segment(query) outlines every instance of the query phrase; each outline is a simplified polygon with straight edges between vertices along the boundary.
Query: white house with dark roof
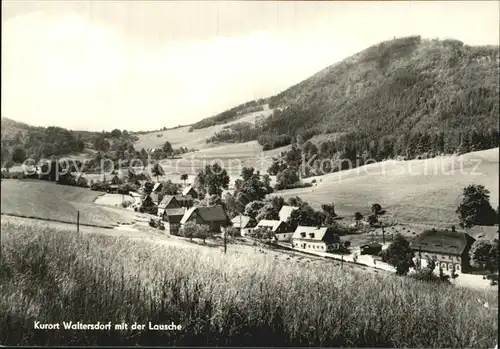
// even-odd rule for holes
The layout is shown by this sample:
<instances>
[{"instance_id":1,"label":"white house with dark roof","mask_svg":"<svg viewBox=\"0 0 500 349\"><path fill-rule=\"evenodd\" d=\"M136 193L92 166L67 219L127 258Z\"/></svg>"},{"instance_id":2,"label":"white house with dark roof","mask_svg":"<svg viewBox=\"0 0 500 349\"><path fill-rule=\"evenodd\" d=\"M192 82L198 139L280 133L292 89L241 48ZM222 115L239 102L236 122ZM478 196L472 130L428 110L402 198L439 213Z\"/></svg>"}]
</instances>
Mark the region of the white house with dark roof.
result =
<instances>
[{"instance_id":1,"label":"white house with dark roof","mask_svg":"<svg viewBox=\"0 0 500 349\"><path fill-rule=\"evenodd\" d=\"M181 227L188 222L193 222L197 224L203 224L208 225L213 233L218 233L222 232L225 227L231 226L231 221L221 205L215 205L217 206L203 207L192 207L186 210L180 222Z\"/></svg>"},{"instance_id":2,"label":"white house with dark roof","mask_svg":"<svg viewBox=\"0 0 500 349\"><path fill-rule=\"evenodd\" d=\"M241 231L241 235L244 236L251 234L256 224L252 221L251 217L243 215L239 215L235 216L231 221L233 227L240 230Z\"/></svg>"},{"instance_id":3,"label":"white house with dark roof","mask_svg":"<svg viewBox=\"0 0 500 349\"><path fill-rule=\"evenodd\" d=\"M338 250L341 246L341 242L339 236L333 232L332 228L324 227L298 226L292 236L292 247L308 250L323 252L332 252Z\"/></svg>"},{"instance_id":4,"label":"white house with dark roof","mask_svg":"<svg viewBox=\"0 0 500 349\"><path fill-rule=\"evenodd\" d=\"M472 245L476 240L465 232L461 232L449 230L441 230L431 229L423 232L411 241L410 245L416 256L425 262L429 258L436 261L436 268L440 267L445 271L451 271L454 269L456 273L466 272L470 269L469 258L468 254Z\"/></svg>"},{"instance_id":5,"label":"white house with dark roof","mask_svg":"<svg viewBox=\"0 0 500 349\"><path fill-rule=\"evenodd\" d=\"M255 228L262 228L270 230L274 234L276 241L287 241L291 238L292 234L289 230L288 224L286 222L279 220L260 220Z\"/></svg>"}]
</instances>

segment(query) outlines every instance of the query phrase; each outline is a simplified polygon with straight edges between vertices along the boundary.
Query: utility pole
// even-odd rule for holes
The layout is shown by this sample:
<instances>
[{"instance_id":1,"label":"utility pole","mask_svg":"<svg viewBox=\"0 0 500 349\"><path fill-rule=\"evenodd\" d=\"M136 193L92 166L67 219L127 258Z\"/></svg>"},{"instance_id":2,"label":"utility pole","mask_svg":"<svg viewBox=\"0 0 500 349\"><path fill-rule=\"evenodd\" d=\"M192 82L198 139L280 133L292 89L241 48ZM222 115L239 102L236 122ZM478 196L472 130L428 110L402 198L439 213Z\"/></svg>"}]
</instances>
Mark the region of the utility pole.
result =
<instances>
[{"instance_id":1,"label":"utility pole","mask_svg":"<svg viewBox=\"0 0 500 349\"><path fill-rule=\"evenodd\" d=\"M382 234L383 240L383 244L385 244L385 234L384 225L382 221L381 223Z\"/></svg>"},{"instance_id":2,"label":"utility pole","mask_svg":"<svg viewBox=\"0 0 500 349\"><path fill-rule=\"evenodd\" d=\"M79 235L79 225L80 215L79 211L77 211L77 235Z\"/></svg>"}]
</instances>

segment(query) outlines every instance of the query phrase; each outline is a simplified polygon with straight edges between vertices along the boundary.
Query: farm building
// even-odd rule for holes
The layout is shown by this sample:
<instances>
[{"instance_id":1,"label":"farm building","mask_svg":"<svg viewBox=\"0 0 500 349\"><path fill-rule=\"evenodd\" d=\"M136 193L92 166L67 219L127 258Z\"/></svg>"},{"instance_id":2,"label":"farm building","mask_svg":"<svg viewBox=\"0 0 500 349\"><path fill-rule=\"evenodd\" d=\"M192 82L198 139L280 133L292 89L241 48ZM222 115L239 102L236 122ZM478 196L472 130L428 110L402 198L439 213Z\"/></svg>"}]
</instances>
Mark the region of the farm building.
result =
<instances>
[{"instance_id":1,"label":"farm building","mask_svg":"<svg viewBox=\"0 0 500 349\"><path fill-rule=\"evenodd\" d=\"M360 254L365 255L365 254L372 255L376 255L382 251L382 245L378 243L373 243L371 244L367 244L360 246L360 250L361 250Z\"/></svg>"},{"instance_id":2,"label":"farm building","mask_svg":"<svg viewBox=\"0 0 500 349\"><path fill-rule=\"evenodd\" d=\"M341 242L339 236L333 232L332 228L324 227L320 227L298 226L292 236L292 245L293 247L322 252L331 252L339 250L341 246Z\"/></svg>"},{"instance_id":3,"label":"farm building","mask_svg":"<svg viewBox=\"0 0 500 349\"><path fill-rule=\"evenodd\" d=\"M189 208L193 206L194 202L194 199L189 195L186 196L182 195L176 195L175 197L179 204L183 207Z\"/></svg>"},{"instance_id":4,"label":"farm building","mask_svg":"<svg viewBox=\"0 0 500 349\"><path fill-rule=\"evenodd\" d=\"M197 224L203 224L208 225L213 233L218 233L222 232L223 228L227 227L231 225L231 221L221 205L206 207L193 207L188 209L185 213L180 222L181 226L188 222L194 222Z\"/></svg>"},{"instance_id":5,"label":"farm building","mask_svg":"<svg viewBox=\"0 0 500 349\"><path fill-rule=\"evenodd\" d=\"M253 230L256 224L252 221L251 217L243 215L240 214L232 219L231 222L232 222L232 226L237 229L240 229L242 237L243 236L250 234Z\"/></svg>"},{"instance_id":6,"label":"farm building","mask_svg":"<svg viewBox=\"0 0 500 349\"><path fill-rule=\"evenodd\" d=\"M164 220L165 220L164 215L166 209L175 209L180 208L182 207L180 203L177 200L175 196L167 195L165 196L164 196L162 200L158 206L158 217L160 217Z\"/></svg>"},{"instance_id":7,"label":"farm building","mask_svg":"<svg viewBox=\"0 0 500 349\"><path fill-rule=\"evenodd\" d=\"M453 267L457 273L462 272L467 272L470 268L468 253L475 239L465 232L461 232L446 230L441 230L431 229L423 232L419 235L411 242L411 246L417 256L423 260L432 259L436 260L436 268L440 267L446 271L452 271Z\"/></svg>"},{"instance_id":8,"label":"farm building","mask_svg":"<svg viewBox=\"0 0 500 349\"><path fill-rule=\"evenodd\" d=\"M274 233L275 239L279 241L289 241L293 233L289 232L289 227L287 223L283 221L277 220L260 220L255 228L262 228L267 229Z\"/></svg>"},{"instance_id":9,"label":"farm building","mask_svg":"<svg viewBox=\"0 0 500 349\"><path fill-rule=\"evenodd\" d=\"M279 217L281 221L286 222L290 217L293 211L294 211L299 208L293 206L283 205L279 212Z\"/></svg>"},{"instance_id":10,"label":"farm building","mask_svg":"<svg viewBox=\"0 0 500 349\"><path fill-rule=\"evenodd\" d=\"M198 195L199 196L197 192L193 187L194 186L186 186L182 191L182 196L188 197L188 196L192 198L193 199L198 199Z\"/></svg>"},{"instance_id":11,"label":"farm building","mask_svg":"<svg viewBox=\"0 0 500 349\"><path fill-rule=\"evenodd\" d=\"M166 222L165 227L165 231L171 234L177 234L179 231L181 225L181 221L186 211L182 206L181 208L169 208L165 209L162 216L162 220Z\"/></svg>"}]
</instances>

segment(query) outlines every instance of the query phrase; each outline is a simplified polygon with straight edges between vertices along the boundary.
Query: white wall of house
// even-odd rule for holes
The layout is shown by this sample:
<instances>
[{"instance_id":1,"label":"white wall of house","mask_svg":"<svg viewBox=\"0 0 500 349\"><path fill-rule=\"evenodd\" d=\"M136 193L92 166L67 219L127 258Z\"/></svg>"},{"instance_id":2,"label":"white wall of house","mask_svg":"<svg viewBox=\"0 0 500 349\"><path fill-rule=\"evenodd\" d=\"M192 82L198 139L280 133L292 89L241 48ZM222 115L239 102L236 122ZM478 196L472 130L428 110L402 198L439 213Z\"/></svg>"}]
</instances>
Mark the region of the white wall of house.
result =
<instances>
[{"instance_id":1,"label":"white wall of house","mask_svg":"<svg viewBox=\"0 0 500 349\"><path fill-rule=\"evenodd\" d=\"M292 246L296 248L299 248L313 251L317 251L326 252L327 250L327 246L325 242L321 241L313 241L315 242L309 241L305 241L298 239L296 239L292 241Z\"/></svg>"},{"instance_id":2,"label":"white wall of house","mask_svg":"<svg viewBox=\"0 0 500 349\"><path fill-rule=\"evenodd\" d=\"M241 234L242 236L246 236L251 235L251 232L252 234L254 228L244 228L242 229L241 230Z\"/></svg>"},{"instance_id":3,"label":"white wall of house","mask_svg":"<svg viewBox=\"0 0 500 349\"><path fill-rule=\"evenodd\" d=\"M278 241L285 242L289 242L293 234L293 232L289 233L276 233L275 235Z\"/></svg>"},{"instance_id":4,"label":"white wall of house","mask_svg":"<svg viewBox=\"0 0 500 349\"><path fill-rule=\"evenodd\" d=\"M421 252L422 264L421 262L422 267L427 267L427 258L436 259L436 266L435 271L439 270L439 266L441 266L444 272L451 272L454 264L455 268L455 271L457 274L462 272L462 261L460 256L455 256L436 253ZM419 253L420 252L416 251L414 256L418 257Z\"/></svg>"}]
</instances>

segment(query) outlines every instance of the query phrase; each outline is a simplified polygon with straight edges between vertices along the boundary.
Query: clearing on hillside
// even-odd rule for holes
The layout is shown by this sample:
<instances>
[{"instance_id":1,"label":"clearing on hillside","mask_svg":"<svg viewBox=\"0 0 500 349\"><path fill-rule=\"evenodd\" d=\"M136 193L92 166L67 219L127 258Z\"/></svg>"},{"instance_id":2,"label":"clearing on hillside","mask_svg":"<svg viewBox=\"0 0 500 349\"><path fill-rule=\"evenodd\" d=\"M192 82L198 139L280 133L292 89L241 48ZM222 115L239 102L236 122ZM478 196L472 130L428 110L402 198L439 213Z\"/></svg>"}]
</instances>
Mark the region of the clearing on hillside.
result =
<instances>
[{"instance_id":1,"label":"clearing on hillside","mask_svg":"<svg viewBox=\"0 0 500 349\"><path fill-rule=\"evenodd\" d=\"M469 153L459 156L447 156L423 160L413 160L401 162L392 160L307 179L308 182L316 178L316 185L312 187L280 191L273 194L288 197L299 196L317 208L324 203L334 202L337 213L350 218L357 210L365 216L370 213L372 203L380 203L387 212L388 219L419 223L454 224L458 223L455 211L461 199L462 189L469 184L482 184L489 190L492 207L496 208L498 204L499 148Z\"/></svg>"},{"instance_id":2,"label":"clearing on hillside","mask_svg":"<svg viewBox=\"0 0 500 349\"><path fill-rule=\"evenodd\" d=\"M2 180L1 185L2 194L1 209L2 214L56 221L72 223L76 223L77 211L80 211L80 223L84 225L90 225L104 227L112 227L120 223L132 223L136 217L135 213L125 209L101 206L92 202L103 193L78 187L59 185L52 182L37 180Z\"/></svg>"}]
</instances>

